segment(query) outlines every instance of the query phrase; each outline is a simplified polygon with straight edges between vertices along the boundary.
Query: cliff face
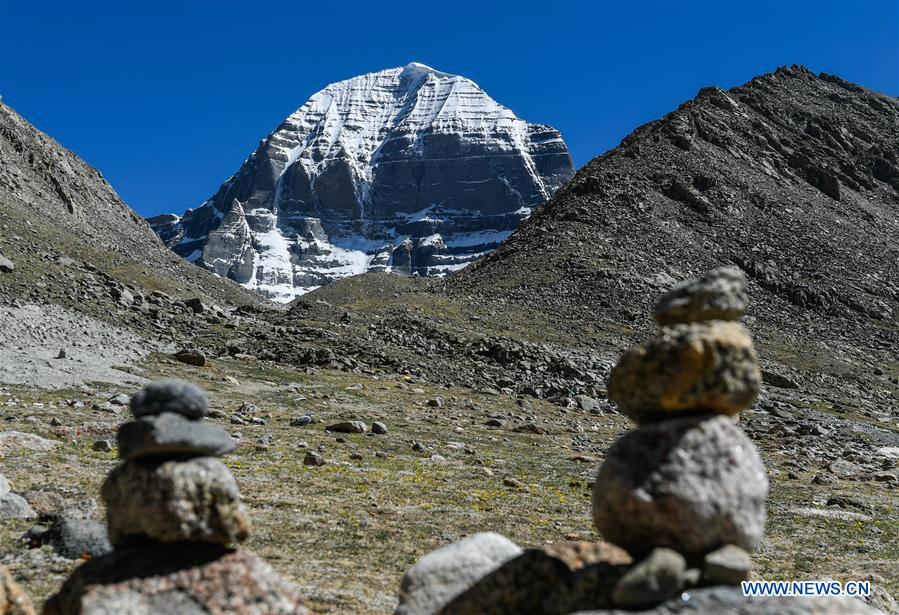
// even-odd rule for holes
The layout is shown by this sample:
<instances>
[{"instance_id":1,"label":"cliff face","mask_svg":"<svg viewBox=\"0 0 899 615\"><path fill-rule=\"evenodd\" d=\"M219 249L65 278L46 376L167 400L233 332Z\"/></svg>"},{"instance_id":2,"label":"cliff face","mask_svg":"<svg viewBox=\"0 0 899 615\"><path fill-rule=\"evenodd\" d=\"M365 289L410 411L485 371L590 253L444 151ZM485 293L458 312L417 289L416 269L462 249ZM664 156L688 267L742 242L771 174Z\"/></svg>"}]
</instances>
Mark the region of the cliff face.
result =
<instances>
[{"instance_id":1,"label":"cliff face","mask_svg":"<svg viewBox=\"0 0 899 615\"><path fill-rule=\"evenodd\" d=\"M570 157L560 134L552 127L527 123L490 98L473 81L413 63L404 67L368 74L333 84L316 94L269 135L235 175L228 179L214 196L182 217L158 216L149 222L168 245L188 260L277 300L287 300L338 278L373 270L439 276L461 268L494 248L538 205L546 200L573 175Z\"/></svg>"}]
</instances>

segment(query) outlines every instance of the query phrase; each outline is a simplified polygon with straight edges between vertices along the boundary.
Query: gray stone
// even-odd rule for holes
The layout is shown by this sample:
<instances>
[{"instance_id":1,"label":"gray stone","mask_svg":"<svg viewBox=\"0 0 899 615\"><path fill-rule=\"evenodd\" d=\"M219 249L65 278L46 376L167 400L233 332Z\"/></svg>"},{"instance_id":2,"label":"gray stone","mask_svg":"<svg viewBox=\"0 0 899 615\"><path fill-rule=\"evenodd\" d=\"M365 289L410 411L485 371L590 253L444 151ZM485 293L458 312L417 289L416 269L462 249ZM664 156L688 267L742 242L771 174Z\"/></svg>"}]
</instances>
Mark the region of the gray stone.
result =
<instances>
[{"instance_id":1,"label":"gray stone","mask_svg":"<svg viewBox=\"0 0 899 615\"><path fill-rule=\"evenodd\" d=\"M50 597L44 607L45 615L206 615L212 613L251 613L271 615L309 615L298 588L283 579L261 558L242 550L230 550L217 544L168 544L140 545L117 549L109 554L93 558L77 568L56 594Z\"/></svg>"},{"instance_id":2,"label":"gray stone","mask_svg":"<svg viewBox=\"0 0 899 615\"><path fill-rule=\"evenodd\" d=\"M206 362L206 356L201 350L195 348L191 349L182 349L173 356L180 362L199 367L205 366Z\"/></svg>"},{"instance_id":3,"label":"gray stone","mask_svg":"<svg viewBox=\"0 0 899 615\"><path fill-rule=\"evenodd\" d=\"M593 490L593 515L595 526L606 539L636 555L647 553L654 547L670 547L682 553L701 555L726 544L733 544L752 552L757 547L764 531L768 482L764 466L754 445L727 416L715 416L674 419L644 426L626 433L610 448L600 469Z\"/></svg>"},{"instance_id":4,"label":"gray stone","mask_svg":"<svg viewBox=\"0 0 899 615\"><path fill-rule=\"evenodd\" d=\"M99 452L110 452L114 449L114 445L112 441L104 439L95 441L92 445L92 450Z\"/></svg>"},{"instance_id":5,"label":"gray stone","mask_svg":"<svg viewBox=\"0 0 899 615\"><path fill-rule=\"evenodd\" d=\"M300 427L308 425L313 422L313 417L307 414L308 415L303 415L295 418L291 420L290 425Z\"/></svg>"},{"instance_id":6,"label":"gray stone","mask_svg":"<svg viewBox=\"0 0 899 615\"><path fill-rule=\"evenodd\" d=\"M325 430L331 432L356 434L359 433L365 433L368 429L366 423L359 421L345 421L326 426Z\"/></svg>"},{"instance_id":7,"label":"gray stone","mask_svg":"<svg viewBox=\"0 0 899 615\"><path fill-rule=\"evenodd\" d=\"M595 399L587 395L580 394L575 396L575 401L580 408L589 412L599 409L599 402Z\"/></svg>"},{"instance_id":8,"label":"gray stone","mask_svg":"<svg viewBox=\"0 0 899 615\"><path fill-rule=\"evenodd\" d=\"M37 452L48 452L58 446L59 442L46 439L31 433L15 431L0 432L0 455L4 455L17 450L27 450Z\"/></svg>"},{"instance_id":9,"label":"gray stone","mask_svg":"<svg viewBox=\"0 0 899 615\"><path fill-rule=\"evenodd\" d=\"M499 534L487 532L476 534L427 554L406 571L401 583L400 601L394 615L429 615L437 612L478 580L504 563L520 555L522 551L518 546Z\"/></svg>"},{"instance_id":10,"label":"gray stone","mask_svg":"<svg viewBox=\"0 0 899 615\"><path fill-rule=\"evenodd\" d=\"M152 456L158 457L187 455L198 456L222 456L233 451L235 447L234 441L230 435L219 427L188 419L177 413L165 412L161 414L144 416L136 420L122 425L118 430L117 439L120 458L128 460Z\"/></svg>"},{"instance_id":11,"label":"gray stone","mask_svg":"<svg viewBox=\"0 0 899 615\"><path fill-rule=\"evenodd\" d=\"M703 567L703 573L706 580L711 584L739 585L743 581L748 580L751 563L751 557L745 550L733 545L727 545L705 555Z\"/></svg>"},{"instance_id":12,"label":"gray stone","mask_svg":"<svg viewBox=\"0 0 899 615\"><path fill-rule=\"evenodd\" d=\"M185 381L176 379L164 379L152 383L136 393L130 400L131 413L136 417L160 414L164 412L173 412L191 419L201 419L207 414L208 404L206 394L197 386Z\"/></svg>"},{"instance_id":13,"label":"gray stone","mask_svg":"<svg viewBox=\"0 0 899 615\"><path fill-rule=\"evenodd\" d=\"M372 425L371 430L373 434L383 435L388 433L388 429L385 423L379 421L375 421Z\"/></svg>"},{"instance_id":14,"label":"gray stone","mask_svg":"<svg viewBox=\"0 0 899 615\"><path fill-rule=\"evenodd\" d=\"M620 579L613 590L612 597L615 604L622 607L635 609L650 607L660 603L674 595L684 586L686 567L685 558L675 551L665 548L656 548L643 560L637 564Z\"/></svg>"},{"instance_id":15,"label":"gray stone","mask_svg":"<svg viewBox=\"0 0 899 615\"><path fill-rule=\"evenodd\" d=\"M110 542L117 547L133 540L149 538L164 542L191 541L227 544L243 541L249 533L249 521L235 481L225 466L215 458L201 457L183 461L168 461L160 464L143 461L128 461L113 470L103 485L102 495L107 507L107 523Z\"/></svg>"},{"instance_id":16,"label":"gray stone","mask_svg":"<svg viewBox=\"0 0 899 615\"><path fill-rule=\"evenodd\" d=\"M32 519L37 516L33 509L23 497L15 493L10 492L0 495L0 519Z\"/></svg>"},{"instance_id":17,"label":"gray stone","mask_svg":"<svg viewBox=\"0 0 899 615\"><path fill-rule=\"evenodd\" d=\"M712 320L739 320L745 311L747 304L746 279L741 270L733 267L724 267L712 271L701 277L680 283L669 291L659 300L655 312L656 319L661 325Z\"/></svg>"},{"instance_id":18,"label":"gray stone","mask_svg":"<svg viewBox=\"0 0 899 615\"><path fill-rule=\"evenodd\" d=\"M130 397L123 393L112 396L108 401L112 404L120 406L124 406L129 405L130 401Z\"/></svg>"},{"instance_id":19,"label":"gray stone","mask_svg":"<svg viewBox=\"0 0 899 615\"><path fill-rule=\"evenodd\" d=\"M86 555L92 557L100 556L110 552L112 548L109 541L105 524L95 520L85 519L74 516L63 516L41 536L41 543L50 545L58 555L70 559L79 559Z\"/></svg>"},{"instance_id":20,"label":"gray stone","mask_svg":"<svg viewBox=\"0 0 899 615\"><path fill-rule=\"evenodd\" d=\"M11 491L11 485L7 478L0 473L0 496L7 494Z\"/></svg>"},{"instance_id":21,"label":"gray stone","mask_svg":"<svg viewBox=\"0 0 899 615\"><path fill-rule=\"evenodd\" d=\"M303 461L303 465L308 466L320 466L325 465L326 461L322 456L317 453L313 451L307 451L304 457Z\"/></svg>"},{"instance_id":22,"label":"gray stone","mask_svg":"<svg viewBox=\"0 0 899 615\"><path fill-rule=\"evenodd\" d=\"M5 257L0 254L0 272L9 273L14 272L15 266L12 261Z\"/></svg>"}]
</instances>

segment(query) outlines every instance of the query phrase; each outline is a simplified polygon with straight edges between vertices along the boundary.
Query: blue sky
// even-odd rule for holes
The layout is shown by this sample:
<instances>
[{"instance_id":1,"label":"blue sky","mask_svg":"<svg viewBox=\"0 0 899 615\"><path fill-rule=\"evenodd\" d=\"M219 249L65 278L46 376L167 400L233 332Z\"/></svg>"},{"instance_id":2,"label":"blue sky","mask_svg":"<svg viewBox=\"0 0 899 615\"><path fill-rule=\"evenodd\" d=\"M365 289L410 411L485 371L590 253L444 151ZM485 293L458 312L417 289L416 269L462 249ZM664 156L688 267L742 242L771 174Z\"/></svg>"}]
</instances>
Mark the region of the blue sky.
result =
<instances>
[{"instance_id":1,"label":"blue sky","mask_svg":"<svg viewBox=\"0 0 899 615\"><path fill-rule=\"evenodd\" d=\"M203 202L281 120L327 83L415 60L471 79L526 120L551 124L560 129L578 166L613 146L636 127L671 110L706 85L735 86L781 65L800 63L896 96L899 92L899 2L674 2L397 2L112 2L20 2L0 0L0 93L19 113L101 170L126 201L143 215L182 210Z\"/></svg>"}]
</instances>

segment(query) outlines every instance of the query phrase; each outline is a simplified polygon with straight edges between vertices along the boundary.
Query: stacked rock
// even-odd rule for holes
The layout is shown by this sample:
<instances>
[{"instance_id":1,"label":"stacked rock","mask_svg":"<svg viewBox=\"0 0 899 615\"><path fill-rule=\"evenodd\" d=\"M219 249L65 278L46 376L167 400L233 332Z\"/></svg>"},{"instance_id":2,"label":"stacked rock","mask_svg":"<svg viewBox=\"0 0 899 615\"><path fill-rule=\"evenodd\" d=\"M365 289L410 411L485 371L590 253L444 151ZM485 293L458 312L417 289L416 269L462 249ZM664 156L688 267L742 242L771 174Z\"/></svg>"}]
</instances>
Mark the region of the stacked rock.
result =
<instances>
[{"instance_id":1,"label":"stacked rock","mask_svg":"<svg viewBox=\"0 0 899 615\"><path fill-rule=\"evenodd\" d=\"M117 433L118 451L123 462L110 473L101 490L106 505L108 532L114 553L95 559L78 569L45 607L45 613L116 612L181 613L186 606L205 608L209 612L230 612L243 603L265 613L306 612L301 595L255 556L227 548L249 536L249 521L233 476L217 458L234 450L234 440L222 429L202 422L208 411L207 397L197 386L178 380L164 380L150 384L132 397L130 405L134 420L122 425Z\"/></svg>"},{"instance_id":2,"label":"stacked rock","mask_svg":"<svg viewBox=\"0 0 899 615\"><path fill-rule=\"evenodd\" d=\"M758 546L764 531L768 485L765 469L756 448L731 418L752 404L761 386L761 374L751 338L738 321L746 308L745 280L740 270L725 268L676 286L659 301L655 315L662 332L642 345L625 352L611 375L609 386L610 398L640 427L625 434L609 450L592 489L594 524L605 538L638 558L646 556L644 569L665 570L650 583L657 595L646 586L647 571L638 566L621 580L613 598L622 607L646 606L671 596L683 587L686 564L706 558L705 581L738 583L747 576L750 552Z\"/></svg>"}]
</instances>

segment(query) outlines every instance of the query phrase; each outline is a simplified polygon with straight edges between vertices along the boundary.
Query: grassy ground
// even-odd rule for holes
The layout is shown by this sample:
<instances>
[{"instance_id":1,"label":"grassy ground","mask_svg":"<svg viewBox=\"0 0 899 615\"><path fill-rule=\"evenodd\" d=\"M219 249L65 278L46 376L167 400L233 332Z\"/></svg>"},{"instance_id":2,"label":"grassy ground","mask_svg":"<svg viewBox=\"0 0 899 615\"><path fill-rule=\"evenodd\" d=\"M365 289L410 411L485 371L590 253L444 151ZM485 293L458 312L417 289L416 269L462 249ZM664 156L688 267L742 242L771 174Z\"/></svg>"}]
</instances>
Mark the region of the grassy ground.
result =
<instances>
[{"instance_id":1,"label":"grassy ground","mask_svg":"<svg viewBox=\"0 0 899 615\"><path fill-rule=\"evenodd\" d=\"M254 527L246 546L269 560L280 573L300 585L316 612L386 613L392 610L402 572L426 552L473 532L489 530L503 533L523 546L538 547L567 538L598 540L590 521L590 478L605 449L628 425L622 417L593 415L530 399L531 409L521 408L512 397L484 395L389 375L360 375L328 370L310 373L244 360L211 361L205 368L189 367L155 355L143 365L146 377L175 376L195 381L210 393L211 406L231 414L245 401L259 406L266 425L231 425L227 419L214 421L243 436L238 450L226 458L251 511ZM795 510L815 506L821 490L809 484L810 475L787 481L784 471L790 459L761 443L772 478L768 534L756 561L755 575L768 579L818 578L857 579L872 573L885 577L888 590L899 595L896 574L899 528L894 493L881 484L838 481L825 491L850 496L868 506L866 522L797 514ZM8 390L0 401L18 400L3 407L3 430L31 431L62 442L52 453L16 452L2 459L2 471L20 491L36 488L61 494L69 503L98 495L103 478L116 463L115 454L92 451L93 440L106 437L126 415L60 405L58 401L102 399L116 390L101 388L94 398L77 391ZM0 527L0 552L34 598L44 599L77 563L33 558L14 542L32 523L14 520ZM388 435L343 435L324 432L327 423L347 419L386 422ZM307 449L319 451L329 463L320 468L301 464ZM532 419L548 433L515 432L510 428ZM291 418L309 413L318 421L305 427L290 427ZM501 417L504 428L484 426L488 417ZM441 408L426 403L438 395L446 400ZM425 452L413 450L413 442L423 443ZM63 427L48 425L55 416Z\"/></svg>"}]
</instances>

